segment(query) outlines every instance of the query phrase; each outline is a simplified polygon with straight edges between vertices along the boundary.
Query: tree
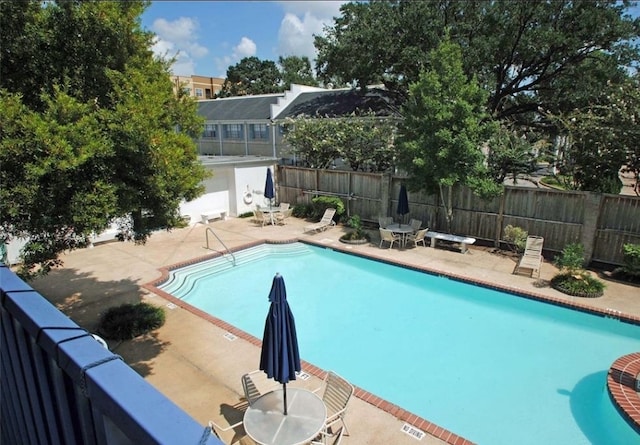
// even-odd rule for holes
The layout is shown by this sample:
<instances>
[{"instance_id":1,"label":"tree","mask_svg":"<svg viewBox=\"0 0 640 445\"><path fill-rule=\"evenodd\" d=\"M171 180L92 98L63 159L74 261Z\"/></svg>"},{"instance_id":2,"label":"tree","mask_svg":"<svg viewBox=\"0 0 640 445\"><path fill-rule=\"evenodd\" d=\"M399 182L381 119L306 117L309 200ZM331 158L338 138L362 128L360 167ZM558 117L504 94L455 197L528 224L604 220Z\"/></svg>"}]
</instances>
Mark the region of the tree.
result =
<instances>
[{"instance_id":1,"label":"tree","mask_svg":"<svg viewBox=\"0 0 640 445\"><path fill-rule=\"evenodd\" d=\"M553 93L541 95L541 91L557 83L559 79L569 79L581 72L580 67L594 54L608 53L612 66L630 66L640 59L637 45L633 39L639 36L640 21L625 14L634 3L626 1L581 1L563 0L539 2L494 1L454 2L446 0L419 2L409 0L381 1L346 3L334 24L325 30L325 36L316 38L318 77L323 80L335 78L364 87L372 83L383 82L390 89L406 95L410 84L416 81L429 62L430 51L435 48L448 32L452 41L460 44L463 54L463 69L468 76L475 75L480 85L489 92L486 105L490 114L499 120L510 119L530 124L538 114L538 109L557 110L564 99ZM569 95L581 95L578 91L566 90Z\"/></svg>"},{"instance_id":2,"label":"tree","mask_svg":"<svg viewBox=\"0 0 640 445\"><path fill-rule=\"evenodd\" d=\"M203 192L201 182L207 175L198 160L192 137L200 133L203 123L197 116L195 102L186 97L174 95L169 74L170 61L155 60L150 50L152 36L141 30L138 18L146 2L52 2L44 4L36 1L34 6L1 2L2 24L13 31L3 41L3 59L18 67L22 61L29 64L36 48L46 48L39 62L32 62L38 70L32 73L40 90L28 91L23 84L20 71L4 71L0 85L0 239L25 238L26 244L21 252L22 262L21 275L28 278L37 273L45 274L61 263L59 256L65 250L85 246L93 233L102 231L115 221L121 221L119 238L144 242L152 231L177 226L180 201L193 199Z\"/></svg>"},{"instance_id":3,"label":"tree","mask_svg":"<svg viewBox=\"0 0 640 445\"><path fill-rule=\"evenodd\" d=\"M253 56L244 58L237 64L228 68L225 81L220 92L218 94L219 97L224 97L250 95L276 93L282 91L281 84L281 74L274 62L269 60L262 61L258 58Z\"/></svg>"},{"instance_id":4,"label":"tree","mask_svg":"<svg viewBox=\"0 0 640 445\"><path fill-rule=\"evenodd\" d=\"M455 185L468 185L481 196L489 196L498 192L499 188L489 177L483 164L485 157L480 147L495 130L495 124L485 111L487 93L482 90L475 79L468 80L462 67L462 52L459 46L446 40L430 53L428 68L409 89L409 98L402 109L403 119L399 129L398 155L399 164L409 175L407 182L408 188L438 194L444 208L449 232L453 218L452 207L452 190Z\"/></svg>"},{"instance_id":5,"label":"tree","mask_svg":"<svg viewBox=\"0 0 640 445\"><path fill-rule=\"evenodd\" d=\"M393 165L394 159L394 140L396 123L394 119L376 117L372 114L365 114L361 116L352 115L347 117L335 118L322 117L312 118L303 116L295 119L288 119L286 123L288 130L285 136L285 142L291 146L294 153L307 161L312 168L329 168L338 157L348 164L353 171L369 169L376 171L385 171Z\"/></svg>"},{"instance_id":6,"label":"tree","mask_svg":"<svg viewBox=\"0 0 640 445\"><path fill-rule=\"evenodd\" d=\"M522 135L518 134L515 130L507 128L503 125L499 129L488 142L489 153L488 160L488 165L490 173L496 183L503 183L507 176L511 176L515 185L518 174L531 174L535 169L535 162L536 158L533 145Z\"/></svg>"},{"instance_id":7,"label":"tree","mask_svg":"<svg viewBox=\"0 0 640 445\"><path fill-rule=\"evenodd\" d=\"M555 123L566 142L563 150L557 161L560 173L568 178L563 184L573 189L606 193L619 193L622 186L619 176L620 170L624 168L634 173L637 179L640 168L638 164L640 132L637 123L640 118L640 91L637 76L620 85L613 87L605 84L601 92L592 105L566 113L548 116L551 121Z\"/></svg>"},{"instance_id":8,"label":"tree","mask_svg":"<svg viewBox=\"0 0 640 445\"><path fill-rule=\"evenodd\" d=\"M313 74L311 63L306 55L302 57L294 56L284 57L280 56L278 62L280 67L282 83L282 90L288 90L292 84L298 84L310 86L318 86L318 83Z\"/></svg>"}]
</instances>

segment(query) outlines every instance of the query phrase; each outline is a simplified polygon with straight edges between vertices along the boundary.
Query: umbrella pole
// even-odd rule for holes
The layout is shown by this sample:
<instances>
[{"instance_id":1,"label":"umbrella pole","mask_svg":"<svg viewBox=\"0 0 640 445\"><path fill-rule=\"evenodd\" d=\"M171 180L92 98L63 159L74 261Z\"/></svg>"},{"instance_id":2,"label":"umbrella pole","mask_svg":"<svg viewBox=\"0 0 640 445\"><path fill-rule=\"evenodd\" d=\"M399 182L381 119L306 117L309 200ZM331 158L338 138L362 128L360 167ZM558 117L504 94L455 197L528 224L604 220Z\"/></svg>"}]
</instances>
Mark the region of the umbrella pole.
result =
<instances>
[{"instance_id":1,"label":"umbrella pole","mask_svg":"<svg viewBox=\"0 0 640 445\"><path fill-rule=\"evenodd\" d=\"M284 385L283 383L284 401L284 415L287 415L287 399L286 386L286 382Z\"/></svg>"}]
</instances>

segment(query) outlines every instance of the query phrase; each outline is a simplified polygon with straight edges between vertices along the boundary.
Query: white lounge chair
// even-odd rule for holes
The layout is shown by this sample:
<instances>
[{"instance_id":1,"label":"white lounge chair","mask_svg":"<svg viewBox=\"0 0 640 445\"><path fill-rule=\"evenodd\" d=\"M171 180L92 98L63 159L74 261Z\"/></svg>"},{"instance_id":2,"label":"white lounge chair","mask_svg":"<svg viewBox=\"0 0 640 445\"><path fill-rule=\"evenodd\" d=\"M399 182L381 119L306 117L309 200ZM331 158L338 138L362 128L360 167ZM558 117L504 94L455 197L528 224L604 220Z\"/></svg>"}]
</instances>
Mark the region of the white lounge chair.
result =
<instances>
[{"instance_id":1,"label":"white lounge chair","mask_svg":"<svg viewBox=\"0 0 640 445\"><path fill-rule=\"evenodd\" d=\"M527 239L524 252L513 272L514 274L519 273L521 269L531 269L531 277L535 273L538 278L540 277L540 272L542 261L542 253L544 238L539 236L528 236Z\"/></svg>"},{"instance_id":2,"label":"white lounge chair","mask_svg":"<svg viewBox=\"0 0 640 445\"><path fill-rule=\"evenodd\" d=\"M389 242L389 248L390 250L393 246L394 242L398 241L400 243L401 239L401 235L395 234L390 230L382 228L379 228L380 235L381 239L379 247L382 248L383 243L385 242Z\"/></svg>"},{"instance_id":3,"label":"white lounge chair","mask_svg":"<svg viewBox=\"0 0 640 445\"><path fill-rule=\"evenodd\" d=\"M335 224L333 218L337 210L333 208L327 208L324 213L322 219L317 223L305 226L304 231L306 232L317 231L324 231L329 227Z\"/></svg>"}]
</instances>

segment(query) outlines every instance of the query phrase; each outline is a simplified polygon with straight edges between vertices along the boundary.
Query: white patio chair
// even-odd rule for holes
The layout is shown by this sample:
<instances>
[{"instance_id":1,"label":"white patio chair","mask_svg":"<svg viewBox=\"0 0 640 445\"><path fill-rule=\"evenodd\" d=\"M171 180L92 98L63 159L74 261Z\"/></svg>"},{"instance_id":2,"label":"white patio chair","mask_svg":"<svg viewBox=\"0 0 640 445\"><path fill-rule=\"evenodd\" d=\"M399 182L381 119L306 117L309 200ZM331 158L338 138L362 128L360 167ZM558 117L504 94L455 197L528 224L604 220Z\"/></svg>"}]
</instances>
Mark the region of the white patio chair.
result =
<instances>
[{"instance_id":1,"label":"white patio chair","mask_svg":"<svg viewBox=\"0 0 640 445\"><path fill-rule=\"evenodd\" d=\"M286 219L290 217L292 215L293 209L288 209L283 211L282 209L280 212L275 213L275 218L276 222L278 225L282 225L286 224Z\"/></svg>"},{"instance_id":2,"label":"white patio chair","mask_svg":"<svg viewBox=\"0 0 640 445\"><path fill-rule=\"evenodd\" d=\"M329 370L324 381L324 389L322 399L325 404L327 411L327 418L323 429L318 439L323 442L311 442L314 443L326 443L326 438L331 437L336 437L341 438L342 435L349 435L347 426L344 419L345 419L347 407L349 401L354 392L354 387L346 380L334 372ZM337 432L333 426L340 422L342 426ZM322 387L315 390L314 392L318 392Z\"/></svg>"},{"instance_id":3,"label":"white patio chair","mask_svg":"<svg viewBox=\"0 0 640 445\"><path fill-rule=\"evenodd\" d=\"M415 247L417 247L418 243L422 243L425 248L426 246L425 241L425 237L428 230L428 228L424 228L426 229L421 229L416 232L408 238L408 241L412 241L413 242Z\"/></svg>"},{"instance_id":4,"label":"white patio chair","mask_svg":"<svg viewBox=\"0 0 640 445\"><path fill-rule=\"evenodd\" d=\"M265 227L263 226L269 222L269 221L265 216L264 211L263 213L260 209L256 209L252 212L254 213L254 218L255 222L263 227Z\"/></svg>"},{"instance_id":5,"label":"white patio chair","mask_svg":"<svg viewBox=\"0 0 640 445\"><path fill-rule=\"evenodd\" d=\"M409 223L412 229L416 232L421 229L422 222L421 220L413 219L411 219Z\"/></svg>"},{"instance_id":6,"label":"white patio chair","mask_svg":"<svg viewBox=\"0 0 640 445\"><path fill-rule=\"evenodd\" d=\"M396 240L399 244L401 240L401 236L397 234L395 234L390 230L382 228L379 229L381 239L379 247L382 248L383 243L385 242L389 242L389 248L390 250L393 246L394 242L396 242Z\"/></svg>"}]
</instances>

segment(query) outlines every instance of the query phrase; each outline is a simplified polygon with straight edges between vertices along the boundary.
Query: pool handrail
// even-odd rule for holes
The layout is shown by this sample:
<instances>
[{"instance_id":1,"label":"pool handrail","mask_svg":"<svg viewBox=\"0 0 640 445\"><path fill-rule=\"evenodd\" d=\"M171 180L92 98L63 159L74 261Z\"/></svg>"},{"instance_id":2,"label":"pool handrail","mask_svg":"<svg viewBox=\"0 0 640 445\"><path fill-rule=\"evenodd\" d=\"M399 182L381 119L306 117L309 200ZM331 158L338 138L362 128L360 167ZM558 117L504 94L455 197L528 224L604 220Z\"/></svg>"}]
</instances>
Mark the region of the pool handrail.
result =
<instances>
[{"instance_id":1,"label":"pool handrail","mask_svg":"<svg viewBox=\"0 0 640 445\"><path fill-rule=\"evenodd\" d=\"M208 250L212 250L209 245L209 232L210 232L215 236L225 249L226 253L228 253L232 258L232 263L235 267L236 263L236 259L235 256L221 239L213 230L212 228L208 227L207 228L205 233L206 235L206 247Z\"/></svg>"}]
</instances>

